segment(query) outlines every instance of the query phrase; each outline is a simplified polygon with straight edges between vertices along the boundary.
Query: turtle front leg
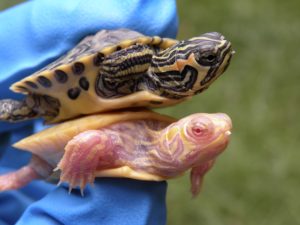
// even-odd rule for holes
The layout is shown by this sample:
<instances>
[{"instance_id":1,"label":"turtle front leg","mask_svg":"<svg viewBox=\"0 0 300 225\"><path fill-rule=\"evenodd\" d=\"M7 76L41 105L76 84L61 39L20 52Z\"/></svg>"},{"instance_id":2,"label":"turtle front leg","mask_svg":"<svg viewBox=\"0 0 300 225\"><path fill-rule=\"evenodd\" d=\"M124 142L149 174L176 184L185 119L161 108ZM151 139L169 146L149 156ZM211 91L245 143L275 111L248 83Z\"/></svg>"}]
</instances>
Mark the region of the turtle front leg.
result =
<instances>
[{"instance_id":1,"label":"turtle front leg","mask_svg":"<svg viewBox=\"0 0 300 225\"><path fill-rule=\"evenodd\" d=\"M65 148L65 152L63 157L55 170L61 170L61 174L59 184L63 182L69 182L69 193L72 189L79 185L82 196L83 194L83 190L88 183L92 184L94 183L95 175L99 162L99 161L105 150L110 149L109 138L104 132L97 130L89 130L91 131L86 131L76 136L70 141L67 144Z\"/></svg>"},{"instance_id":2,"label":"turtle front leg","mask_svg":"<svg viewBox=\"0 0 300 225\"><path fill-rule=\"evenodd\" d=\"M215 160L212 160L198 166L193 167L191 171L190 177L191 183L191 192L194 198L195 197L200 193L202 185L204 177L205 174L211 169L214 164Z\"/></svg>"}]
</instances>

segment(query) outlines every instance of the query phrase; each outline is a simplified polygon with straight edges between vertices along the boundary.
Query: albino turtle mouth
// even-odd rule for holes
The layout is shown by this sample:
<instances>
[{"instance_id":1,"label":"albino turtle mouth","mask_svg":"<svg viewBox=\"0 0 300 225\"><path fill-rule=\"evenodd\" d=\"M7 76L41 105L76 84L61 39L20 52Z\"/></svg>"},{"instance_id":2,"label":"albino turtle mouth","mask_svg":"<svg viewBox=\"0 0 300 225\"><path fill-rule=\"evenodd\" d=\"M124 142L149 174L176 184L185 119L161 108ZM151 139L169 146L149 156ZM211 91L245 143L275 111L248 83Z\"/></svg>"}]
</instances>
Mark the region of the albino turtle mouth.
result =
<instances>
[{"instance_id":1,"label":"albino turtle mouth","mask_svg":"<svg viewBox=\"0 0 300 225\"><path fill-rule=\"evenodd\" d=\"M220 133L219 136L216 137L215 140L208 144L210 145L208 145L209 147L214 146L220 146L227 145L227 143L228 143L230 139L231 131L227 130L227 131Z\"/></svg>"}]
</instances>

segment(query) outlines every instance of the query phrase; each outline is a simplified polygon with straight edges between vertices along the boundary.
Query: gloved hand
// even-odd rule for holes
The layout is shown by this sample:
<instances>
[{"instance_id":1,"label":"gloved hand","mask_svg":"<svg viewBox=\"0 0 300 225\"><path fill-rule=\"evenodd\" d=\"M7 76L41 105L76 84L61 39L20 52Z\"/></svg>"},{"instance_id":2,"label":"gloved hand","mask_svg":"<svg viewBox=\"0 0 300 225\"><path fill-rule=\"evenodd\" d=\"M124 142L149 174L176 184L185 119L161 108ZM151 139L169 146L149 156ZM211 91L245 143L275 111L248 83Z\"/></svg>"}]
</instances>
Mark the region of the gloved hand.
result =
<instances>
[{"instance_id":1,"label":"gloved hand","mask_svg":"<svg viewBox=\"0 0 300 225\"><path fill-rule=\"evenodd\" d=\"M8 88L11 84L43 67L74 46L84 37L97 31L103 29L130 28L145 34L172 37L176 36L177 24L176 5L174 0L151 1L143 0L117 0L103 1L81 0L32 0L0 13L0 98L22 98L23 96L12 93ZM117 179L108 178L96 180L95 187L86 189L84 198L75 190L69 196L66 186L56 187L43 181L34 181L22 190L0 193L0 224L14 224L18 220L17 224L102 224L106 225L117 224L165 224L166 216L165 204L166 182L145 182L126 179ZM12 124L0 122L0 173L20 167L28 162L30 155L24 152L15 150L10 146L18 140L42 129L41 121Z\"/></svg>"}]
</instances>

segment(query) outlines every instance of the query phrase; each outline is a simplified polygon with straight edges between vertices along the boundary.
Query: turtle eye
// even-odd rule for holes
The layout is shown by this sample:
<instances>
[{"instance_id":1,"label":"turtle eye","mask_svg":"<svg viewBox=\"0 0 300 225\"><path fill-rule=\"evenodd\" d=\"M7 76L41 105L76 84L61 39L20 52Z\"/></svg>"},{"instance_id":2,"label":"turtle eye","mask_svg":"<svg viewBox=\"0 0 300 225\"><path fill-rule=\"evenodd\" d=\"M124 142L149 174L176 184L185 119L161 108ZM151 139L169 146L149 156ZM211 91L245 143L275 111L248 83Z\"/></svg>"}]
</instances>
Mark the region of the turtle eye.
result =
<instances>
[{"instance_id":1,"label":"turtle eye","mask_svg":"<svg viewBox=\"0 0 300 225\"><path fill-rule=\"evenodd\" d=\"M207 119L203 118L199 119L200 118L196 118L189 122L186 128L186 134L188 138L194 142L202 142L209 141L213 136L214 130L212 122Z\"/></svg>"},{"instance_id":2,"label":"turtle eye","mask_svg":"<svg viewBox=\"0 0 300 225\"><path fill-rule=\"evenodd\" d=\"M203 56L203 60L208 62L211 63L215 61L216 57L216 55L210 54L206 56Z\"/></svg>"},{"instance_id":3,"label":"turtle eye","mask_svg":"<svg viewBox=\"0 0 300 225\"><path fill-rule=\"evenodd\" d=\"M193 134L195 137L199 137L204 136L207 132L207 130L205 126L201 124L195 124L191 129Z\"/></svg>"},{"instance_id":4,"label":"turtle eye","mask_svg":"<svg viewBox=\"0 0 300 225\"><path fill-rule=\"evenodd\" d=\"M217 54L216 54L212 52L206 52L208 53L204 53L200 54L202 53L194 54L197 56L195 57L197 62L201 65L205 66L209 66L215 64L217 61Z\"/></svg>"}]
</instances>

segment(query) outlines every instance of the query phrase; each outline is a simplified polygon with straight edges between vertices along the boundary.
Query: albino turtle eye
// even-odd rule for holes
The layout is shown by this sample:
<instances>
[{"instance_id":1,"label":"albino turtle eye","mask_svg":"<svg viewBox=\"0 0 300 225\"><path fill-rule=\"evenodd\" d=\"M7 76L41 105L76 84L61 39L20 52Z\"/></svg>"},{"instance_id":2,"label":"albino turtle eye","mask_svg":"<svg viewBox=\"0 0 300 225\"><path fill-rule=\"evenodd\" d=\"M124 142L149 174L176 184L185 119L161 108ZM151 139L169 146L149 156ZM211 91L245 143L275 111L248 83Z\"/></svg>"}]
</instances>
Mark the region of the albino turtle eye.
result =
<instances>
[{"instance_id":1,"label":"albino turtle eye","mask_svg":"<svg viewBox=\"0 0 300 225\"><path fill-rule=\"evenodd\" d=\"M212 122L207 119L203 118L202 117L199 121L199 118L196 118L189 122L186 127L186 133L187 137L192 138L190 139L197 142L202 141L207 141L211 139L213 135L214 131L214 130Z\"/></svg>"},{"instance_id":2,"label":"albino turtle eye","mask_svg":"<svg viewBox=\"0 0 300 225\"><path fill-rule=\"evenodd\" d=\"M192 128L192 131L195 136L201 136L204 132L205 134L206 129L203 129L203 127L200 127L196 126Z\"/></svg>"},{"instance_id":3,"label":"albino turtle eye","mask_svg":"<svg viewBox=\"0 0 300 225\"><path fill-rule=\"evenodd\" d=\"M197 136L195 137L200 137L206 134L204 133L207 133L207 129L202 125L196 125L192 127L192 131L193 135Z\"/></svg>"}]
</instances>

